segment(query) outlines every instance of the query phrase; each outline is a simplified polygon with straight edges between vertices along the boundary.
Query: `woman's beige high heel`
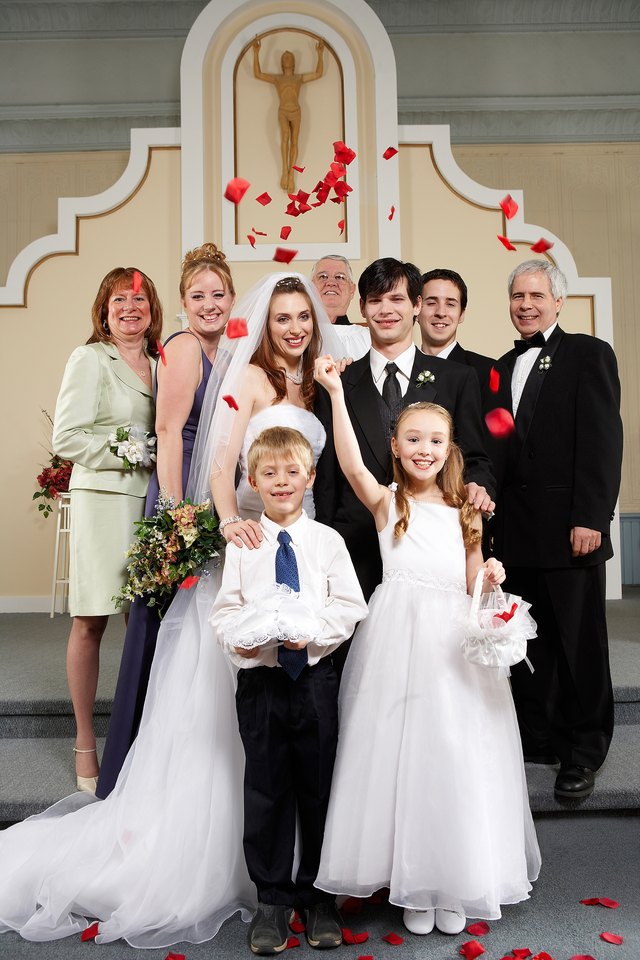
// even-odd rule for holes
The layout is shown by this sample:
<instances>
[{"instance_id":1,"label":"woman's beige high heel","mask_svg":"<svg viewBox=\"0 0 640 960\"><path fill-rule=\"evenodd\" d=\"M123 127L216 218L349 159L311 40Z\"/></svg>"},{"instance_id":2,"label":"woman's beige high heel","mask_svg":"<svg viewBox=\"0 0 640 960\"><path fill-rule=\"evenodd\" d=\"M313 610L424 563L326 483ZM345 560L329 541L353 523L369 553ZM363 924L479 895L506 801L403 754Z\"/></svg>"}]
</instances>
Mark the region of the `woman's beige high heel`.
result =
<instances>
[{"instance_id":1,"label":"woman's beige high heel","mask_svg":"<svg viewBox=\"0 0 640 960\"><path fill-rule=\"evenodd\" d=\"M76 774L76 779L77 789L80 791L89 793L95 795L98 778L97 776L91 777L84 777ZM74 746L73 749L74 755L78 754L97 753L96 748L84 749L79 749Z\"/></svg>"}]
</instances>

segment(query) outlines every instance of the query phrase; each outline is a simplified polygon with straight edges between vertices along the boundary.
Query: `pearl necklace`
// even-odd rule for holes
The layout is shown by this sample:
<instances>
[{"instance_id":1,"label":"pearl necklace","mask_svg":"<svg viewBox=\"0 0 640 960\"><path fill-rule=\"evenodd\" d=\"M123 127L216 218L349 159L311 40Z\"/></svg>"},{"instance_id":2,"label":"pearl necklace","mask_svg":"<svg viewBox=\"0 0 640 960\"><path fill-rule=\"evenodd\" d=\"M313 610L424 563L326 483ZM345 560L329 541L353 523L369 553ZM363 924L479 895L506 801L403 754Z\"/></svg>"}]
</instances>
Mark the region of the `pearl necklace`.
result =
<instances>
[{"instance_id":1,"label":"pearl necklace","mask_svg":"<svg viewBox=\"0 0 640 960\"><path fill-rule=\"evenodd\" d=\"M303 381L303 377L302 372L303 362L301 358L295 375L290 373L285 370L283 371L286 378L296 385L300 385Z\"/></svg>"}]
</instances>

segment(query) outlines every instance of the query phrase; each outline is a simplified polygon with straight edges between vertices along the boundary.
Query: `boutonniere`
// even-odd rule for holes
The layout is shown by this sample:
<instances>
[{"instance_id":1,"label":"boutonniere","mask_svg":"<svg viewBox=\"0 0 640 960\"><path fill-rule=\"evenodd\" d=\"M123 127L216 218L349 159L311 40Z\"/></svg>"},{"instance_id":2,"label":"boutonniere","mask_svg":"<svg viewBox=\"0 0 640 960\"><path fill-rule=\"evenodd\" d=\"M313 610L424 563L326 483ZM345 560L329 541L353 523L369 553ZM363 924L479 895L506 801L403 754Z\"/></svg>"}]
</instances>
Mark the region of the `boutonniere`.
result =
<instances>
[{"instance_id":1,"label":"boutonniere","mask_svg":"<svg viewBox=\"0 0 640 960\"><path fill-rule=\"evenodd\" d=\"M546 372L551 368L552 364L551 357L547 355L540 359L538 368L539 372Z\"/></svg>"},{"instance_id":2,"label":"boutonniere","mask_svg":"<svg viewBox=\"0 0 640 960\"><path fill-rule=\"evenodd\" d=\"M422 386L428 383L434 383L436 379L434 374L427 370L423 370L417 377L415 382L418 387Z\"/></svg>"}]
</instances>

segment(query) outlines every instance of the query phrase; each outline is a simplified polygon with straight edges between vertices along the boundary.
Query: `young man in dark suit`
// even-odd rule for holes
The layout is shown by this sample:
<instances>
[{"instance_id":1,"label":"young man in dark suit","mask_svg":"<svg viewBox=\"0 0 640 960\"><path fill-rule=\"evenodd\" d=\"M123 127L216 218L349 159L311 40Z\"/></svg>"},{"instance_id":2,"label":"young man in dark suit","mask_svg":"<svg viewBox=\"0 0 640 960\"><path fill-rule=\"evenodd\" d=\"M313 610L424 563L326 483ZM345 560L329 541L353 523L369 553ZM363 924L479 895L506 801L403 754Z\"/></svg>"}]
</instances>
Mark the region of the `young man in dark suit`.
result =
<instances>
[{"instance_id":1,"label":"young man in dark suit","mask_svg":"<svg viewBox=\"0 0 640 960\"><path fill-rule=\"evenodd\" d=\"M622 425L619 411L620 389L615 355L607 343L589 335L564 333L556 322L567 292L566 277L550 262L534 260L519 265L509 277L510 317L521 339L500 361L508 372L502 379L502 405L514 412L515 430L507 442L505 467L494 531L495 552L507 568L506 588L532 602L532 614L538 625L538 637L530 643L528 655L536 671L532 674L524 663L512 668L512 684L526 759L541 763L561 760L554 791L559 798L584 798L593 791L595 773L606 757L613 730L613 702L605 611L605 562L613 553L609 534L620 484L622 449Z\"/></svg>"},{"instance_id":2,"label":"young man in dark suit","mask_svg":"<svg viewBox=\"0 0 640 960\"><path fill-rule=\"evenodd\" d=\"M343 379L346 402L366 466L382 484L392 480L390 436L398 414L408 404L423 401L439 403L451 413L454 419L457 440L465 458L467 488L471 502L482 511L493 510L494 477L484 448L480 393L475 372L463 365L448 363L437 357L427 357L417 349L413 340L413 328L421 306L422 277L416 266L385 257L366 268L359 280L360 308L371 334L372 350L344 370ZM327 443L318 464L315 490L316 518L338 530L345 539L366 599L380 582L382 569L375 526L371 516L352 491L339 469L333 448L330 405L325 392L319 389L316 410L327 431Z\"/></svg>"}]
</instances>

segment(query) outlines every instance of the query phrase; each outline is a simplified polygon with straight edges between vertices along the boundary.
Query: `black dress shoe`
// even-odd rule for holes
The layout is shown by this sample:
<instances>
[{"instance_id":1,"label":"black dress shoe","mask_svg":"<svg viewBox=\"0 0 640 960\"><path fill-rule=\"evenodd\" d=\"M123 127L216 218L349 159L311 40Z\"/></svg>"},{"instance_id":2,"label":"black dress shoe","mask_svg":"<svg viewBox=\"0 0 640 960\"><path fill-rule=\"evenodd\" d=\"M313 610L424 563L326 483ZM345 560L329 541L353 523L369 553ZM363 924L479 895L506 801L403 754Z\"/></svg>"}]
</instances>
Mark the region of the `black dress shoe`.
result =
<instances>
[{"instance_id":1,"label":"black dress shoe","mask_svg":"<svg viewBox=\"0 0 640 960\"><path fill-rule=\"evenodd\" d=\"M582 799L588 797L592 792L594 788L595 775L594 771L586 767L578 765L562 765L555 782L555 796L566 799Z\"/></svg>"},{"instance_id":2,"label":"black dress shoe","mask_svg":"<svg viewBox=\"0 0 640 960\"><path fill-rule=\"evenodd\" d=\"M258 955L269 955L278 953L284 950L287 946L289 932L288 920L292 910L291 906L260 904L250 924L249 933L249 945L252 952Z\"/></svg>"},{"instance_id":3,"label":"black dress shoe","mask_svg":"<svg viewBox=\"0 0 640 960\"><path fill-rule=\"evenodd\" d=\"M525 754L523 758L526 763L545 765L555 765L560 762L559 757L553 754Z\"/></svg>"},{"instance_id":4,"label":"black dress shoe","mask_svg":"<svg viewBox=\"0 0 640 960\"><path fill-rule=\"evenodd\" d=\"M306 938L311 947L319 949L335 948L341 945L342 939L341 918L334 901L322 901L313 905L306 910Z\"/></svg>"}]
</instances>

